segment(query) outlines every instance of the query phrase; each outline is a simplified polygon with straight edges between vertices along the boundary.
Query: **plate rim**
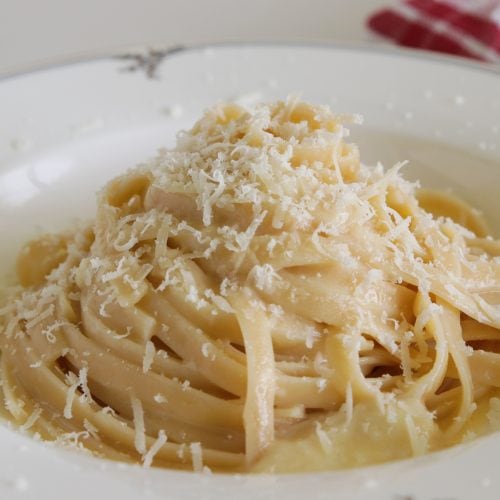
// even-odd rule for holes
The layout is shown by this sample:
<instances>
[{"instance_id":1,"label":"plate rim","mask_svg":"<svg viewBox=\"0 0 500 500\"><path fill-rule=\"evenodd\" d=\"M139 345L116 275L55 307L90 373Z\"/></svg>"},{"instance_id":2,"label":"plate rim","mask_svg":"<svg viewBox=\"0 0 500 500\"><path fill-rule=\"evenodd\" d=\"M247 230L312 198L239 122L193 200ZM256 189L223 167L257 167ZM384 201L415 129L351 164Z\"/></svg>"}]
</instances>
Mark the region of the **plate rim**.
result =
<instances>
[{"instance_id":1,"label":"plate rim","mask_svg":"<svg viewBox=\"0 0 500 500\"><path fill-rule=\"evenodd\" d=\"M33 63L8 68L0 72L0 86L3 82L19 78L26 77L47 71L89 63L110 60L125 60L127 56L145 56L156 50L160 56L159 65L174 56L207 50L214 50L228 48L240 49L251 48L304 48L328 50L342 50L360 53L391 56L396 58L411 59L427 62L440 63L444 65L500 77L500 65L474 60L459 56L431 51L424 49L405 47L380 43L375 45L367 42L348 42L336 41L328 42L306 41L267 41L223 41L202 43L158 44L149 44L143 43L105 48L74 53L62 56L49 57Z\"/></svg>"}]
</instances>

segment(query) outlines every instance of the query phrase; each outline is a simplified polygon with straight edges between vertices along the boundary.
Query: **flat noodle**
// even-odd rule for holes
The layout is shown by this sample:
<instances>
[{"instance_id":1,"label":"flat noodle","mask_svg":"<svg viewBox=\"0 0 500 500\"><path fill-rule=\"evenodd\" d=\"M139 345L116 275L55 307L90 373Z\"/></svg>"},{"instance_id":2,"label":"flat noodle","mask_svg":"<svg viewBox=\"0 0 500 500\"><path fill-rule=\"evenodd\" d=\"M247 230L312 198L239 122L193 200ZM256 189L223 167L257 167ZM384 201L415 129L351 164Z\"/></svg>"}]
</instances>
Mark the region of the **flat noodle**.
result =
<instances>
[{"instance_id":1,"label":"flat noodle","mask_svg":"<svg viewBox=\"0 0 500 500\"><path fill-rule=\"evenodd\" d=\"M350 467L417 455L458 443L472 432L479 434L496 430L487 408L500 393L500 241L492 239L480 213L452 195L417 189L401 177L402 163L388 170L361 165L356 145L346 143L342 119L323 106L313 106L291 98L284 102L257 106L252 112L230 103L213 107L190 131L180 134L176 149L161 152L155 160L108 183L99 196L96 219L90 225L29 242L18 256L19 286L7 290L0 305L1 395L4 407L0 410L21 429L67 446L82 447L112 459L190 470L286 472Z\"/></svg>"},{"instance_id":2,"label":"flat noodle","mask_svg":"<svg viewBox=\"0 0 500 500\"><path fill-rule=\"evenodd\" d=\"M246 439L246 454L248 462L253 462L272 442L274 438L274 398L276 381L275 380L275 364L269 319L265 313L266 307L264 303L255 299L250 292L247 297L244 293L234 296L231 300L242 331L247 361L247 384L246 399L243 416Z\"/></svg>"}]
</instances>

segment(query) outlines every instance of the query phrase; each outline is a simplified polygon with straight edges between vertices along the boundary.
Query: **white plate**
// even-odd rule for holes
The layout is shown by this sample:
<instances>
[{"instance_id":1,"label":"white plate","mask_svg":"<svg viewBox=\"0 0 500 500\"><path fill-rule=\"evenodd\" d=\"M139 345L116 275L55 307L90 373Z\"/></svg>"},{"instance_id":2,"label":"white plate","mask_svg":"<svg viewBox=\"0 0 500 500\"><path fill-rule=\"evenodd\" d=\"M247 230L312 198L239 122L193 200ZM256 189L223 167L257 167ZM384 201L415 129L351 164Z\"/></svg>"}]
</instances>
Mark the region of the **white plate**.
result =
<instances>
[{"instance_id":1,"label":"white plate","mask_svg":"<svg viewBox=\"0 0 500 500\"><path fill-rule=\"evenodd\" d=\"M18 245L38 231L59 229L71 224L72 219L93 216L95 192L110 177L154 155L157 147L173 145L176 130L191 125L205 107L218 100L237 99L249 103L286 97L289 92L302 92L304 99L329 104L338 112L356 112L365 115L365 126L353 128L353 139L361 145L362 158L367 164L381 160L387 167L399 160L410 159L406 174L434 187L450 188L483 209L495 227L500 230L500 75L477 65L461 63L451 59L417 56L413 53L323 46L273 46L239 45L192 49L134 58L101 58L0 79L0 275L9 275ZM356 470L317 474L281 476L199 476L174 471L150 470L103 461L36 443L4 427L0 427L0 498L54 498L83 499L94 493L124 500L140 498L227 499L279 498L350 499L440 499L499 498L500 492L497 463L500 452L500 435L493 435L456 448L417 459Z\"/></svg>"}]
</instances>

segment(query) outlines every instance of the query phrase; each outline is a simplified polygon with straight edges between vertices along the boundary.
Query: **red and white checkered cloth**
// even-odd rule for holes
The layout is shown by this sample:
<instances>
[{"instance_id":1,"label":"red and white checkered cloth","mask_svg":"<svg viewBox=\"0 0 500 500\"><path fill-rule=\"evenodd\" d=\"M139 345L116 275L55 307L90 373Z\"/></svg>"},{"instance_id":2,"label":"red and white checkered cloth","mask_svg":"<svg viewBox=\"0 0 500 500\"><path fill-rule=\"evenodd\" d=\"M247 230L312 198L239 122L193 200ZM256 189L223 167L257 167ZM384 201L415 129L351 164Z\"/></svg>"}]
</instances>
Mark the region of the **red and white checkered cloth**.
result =
<instances>
[{"instance_id":1,"label":"red and white checkered cloth","mask_svg":"<svg viewBox=\"0 0 500 500\"><path fill-rule=\"evenodd\" d=\"M368 19L368 26L374 32L399 44L404 46L424 49L467 57L479 60L500 63L500 0L406 0L393 7L387 8L377 12Z\"/></svg>"}]
</instances>

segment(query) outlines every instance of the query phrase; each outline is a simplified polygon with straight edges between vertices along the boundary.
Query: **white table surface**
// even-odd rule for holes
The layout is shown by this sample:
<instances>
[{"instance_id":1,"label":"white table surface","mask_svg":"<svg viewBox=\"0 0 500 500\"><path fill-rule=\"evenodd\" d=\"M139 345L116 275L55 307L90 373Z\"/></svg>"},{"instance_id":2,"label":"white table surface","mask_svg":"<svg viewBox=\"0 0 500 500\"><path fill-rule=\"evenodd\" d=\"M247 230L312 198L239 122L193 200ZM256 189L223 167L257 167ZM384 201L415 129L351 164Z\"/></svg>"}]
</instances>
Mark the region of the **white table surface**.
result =
<instances>
[{"instance_id":1,"label":"white table surface","mask_svg":"<svg viewBox=\"0 0 500 500\"><path fill-rule=\"evenodd\" d=\"M381 6L394 4L394 0L83 0L0 0L0 75L20 71L56 61L95 53L115 52L126 47L145 45L153 47L163 47L173 45L228 41L277 41L368 42L380 43L374 36L369 34L365 26L367 16Z\"/></svg>"}]
</instances>

